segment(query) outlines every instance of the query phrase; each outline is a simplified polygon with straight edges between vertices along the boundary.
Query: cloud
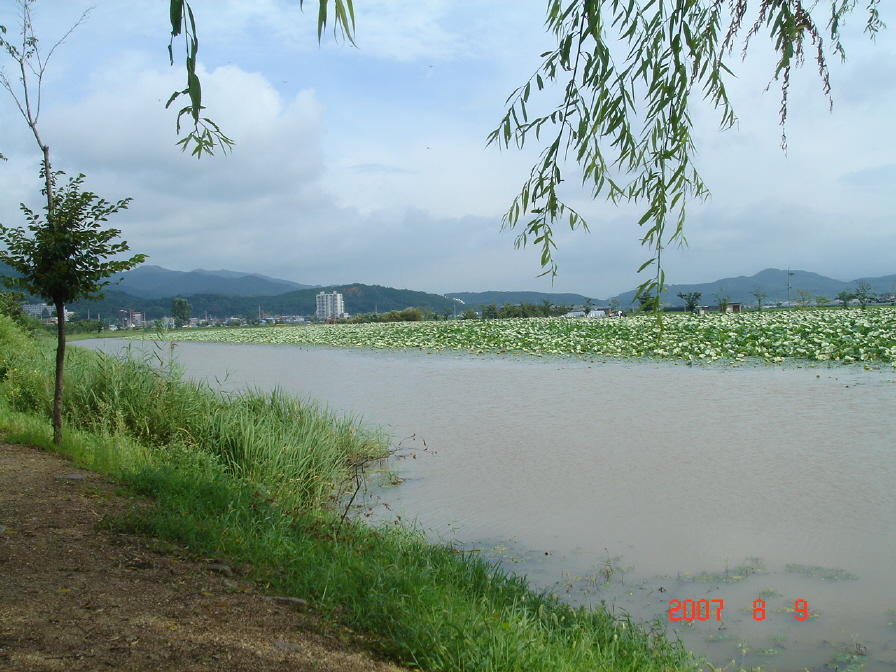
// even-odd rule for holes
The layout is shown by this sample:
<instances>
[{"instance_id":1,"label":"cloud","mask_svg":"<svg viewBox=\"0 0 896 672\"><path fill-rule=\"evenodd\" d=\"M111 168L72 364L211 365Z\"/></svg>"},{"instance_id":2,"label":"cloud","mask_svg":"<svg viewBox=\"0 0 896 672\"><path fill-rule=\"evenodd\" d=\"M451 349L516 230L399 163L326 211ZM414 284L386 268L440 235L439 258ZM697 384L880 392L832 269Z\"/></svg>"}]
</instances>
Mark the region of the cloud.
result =
<instances>
[{"instance_id":1,"label":"cloud","mask_svg":"<svg viewBox=\"0 0 896 672\"><path fill-rule=\"evenodd\" d=\"M167 14L157 2L102 3L59 51L48 84L42 128L58 168L87 174L87 187L109 199L133 196L131 208L114 219L134 251L152 254L151 262L180 270L202 267L257 272L314 284L359 281L439 292L526 289L578 292L599 299L630 289L644 280L635 271L651 254L638 242L643 233L636 224L644 204L616 207L592 199L569 166L563 192L591 224L591 234L557 228L559 278L541 277L538 248L513 250L514 232L500 232L500 220L540 154L538 145L503 152L485 146L485 138L504 113L504 97L527 80L554 39L543 31L544 0L491 0L487 3L393 0L356 3L359 48L337 44L328 36L318 46L315 11L301 13L293 0L193 0L200 32L200 70L207 113L238 143L232 155L198 161L174 147L174 111L163 109L170 93L184 87L182 64L167 66ZM768 57L737 64L738 78L728 86L742 119L736 128L719 135L717 113L703 106L694 110L698 166L714 194L709 204L692 204L684 230L691 247L663 251L670 282L697 282L733 274L749 275L768 266L795 266L848 278L892 271L893 145L891 79L875 79L892 60L892 38L883 34L877 47L858 42L846 66L834 64L835 110L830 114L810 68L793 83L788 154L779 148L778 92L762 93L771 73ZM40 206L36 146L7 97L1 96L0 119L4 132L0 148L11 160L0 167L0 221L18 221L18 201ZM69 0L41 0L49 28L68 27Z\"/></svg>"},{"instance_id":2,"label":"cloud","mask_svg":"<svg viewBox=\"0 0 896 672\"><path fill-rule=\"evenodd\" d=\"M345 170L352 172L366 174L407 174L411 171L397 167L375 163L370 163L366 164L360 164L349 166Z\"/></svg>"},{"instance_id":3,"label":"cloud","mask_svg":"<svg viewBox=\"0 0 896 672\"><path fill-rule=\"evenodd\" d=\"M866 192L876 192L885 196L893 196L896 192L896 163L889 164L841 174L838 181L853 188Z\"/></svg>"}]
</instances>

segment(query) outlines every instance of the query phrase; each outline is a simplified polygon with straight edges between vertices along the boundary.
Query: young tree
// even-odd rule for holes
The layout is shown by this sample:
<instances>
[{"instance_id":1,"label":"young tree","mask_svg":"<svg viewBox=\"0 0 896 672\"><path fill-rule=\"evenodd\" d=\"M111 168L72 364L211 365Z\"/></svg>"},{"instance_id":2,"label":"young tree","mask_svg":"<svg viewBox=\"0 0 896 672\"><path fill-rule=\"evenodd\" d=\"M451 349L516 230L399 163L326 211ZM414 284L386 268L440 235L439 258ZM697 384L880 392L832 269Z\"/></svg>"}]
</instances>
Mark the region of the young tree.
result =
<instances>
[{"instance_id":1,"label":"young tree","mask_svg":"<svg viewBox=\"0 0 896 672\"><path fill-rule=\"evenodd\" d=\"M841 302L843 309L848 308L850 301L856 298L855 295L847 290L844 290L837 294L837 300Z\"/></svg>"},{"instance_id":2,"label":"young tree","mask_svg":"<svg viewBox=\"0 0 896 672\"><path fill-rule=\"evenodd\" d=\"M723 287L720 287L718 293L714 293L713 295L717 302L721 313L726 313L729 305L731 301L731 297L729 293L725 291Z\"/></svg>"},{"instance_id":3,"label":"young tree","mask_svg":"<svg viewBox=\"0 0 896 672\"><path fill-rule=\"evenodd\" d=\"M806 309L810 307L813 301L813 297L812 293L808 290L802 289L797 289L797 302L798 306L802 309Z\"/></svg>"},{"instance_id":4,"label":"young tree","mask_svg":"<svg viewBox=\"0 0 896 672\"><path fill-rule=\"evenodd\" d=\"M121 233L116 229L101 229L100 225L109 215L127 207L130 198L112 204L87 191L81 192L84 174L70 179L60 193L56 193L57 179L63 172L52 172L49 147L42 139L38 127L41 106L42 84L49 59L68 34L86 17L87 13L43 56L31 22L30 7L35 0L19 0L22 27L20 44L13 44L2 37L6 30L0 30L0 44L16 64L19 76L16 86L0 71L0 83L11 95L35 138L43 156L41 174L44 184L42 192L46 200L45 214L35 213L22 203L29 233L23 227L11 228L0 224L0 240L7 246L0 259L19 273L21 277L3 278L7 286L20 288L49 302L55 307L57 315L57 341L53 411L54 444L59 445L62 439L62 400L65 348L65 304L79 300L103 297L102 290L111 275L130 269L144 260L146 255L135 255L128 260L109 261L108 258L128 251L127 242L113 242Z\"/></svg>"},{"instance_id":5,"label":"young tree","mask_svg":"<svg viewBox=\"0 0 896 672\"><path fill-rule=\"evenodd\" d=\"M680 292L676 295L685 301L686 309L687 312L695 312L702 294L701 292Z\"/></svg>"},{"instance_id":6,"label":"young tree","mask_svg":"<svg viewBox=\"0 0 896 672\"><path fill-rule=\"evenodd\" d=\"M0 238L7 250L0 253L0 259L19 273L20 277L4 278L4 283L11 288L19 288L42 298L54 306L57 314L57 341L53 411L54 443L61 444L62 401L65 349L65 304L86 299L103 298L102 288L109 283L110 276L131 268L145 260L145 255L138 254L126 260L107 260L129 250L126 242L113 242L121 232L116 229L101 229L100 225L110 215L128 206L129 198L112 204L87 191L80 191L85 176L79 175L53 195L43 214L34 212L22 203L28 230L0 225ZM53 193L60 172L48 175L48 189Z\"/></svg>"},{"instance_id":7,"label":"young tree","mask_svg":"<svg viewBox=\"0 0 896 672\"><path fill-rule=\"evenodd\" d=\"M853 293L854 297L859 303L862 309L864 310L869 302L873 300L875 295L871 290L871 285L866 281L860 280L856 282L856 286Z\"/></svg>"},{"instance_id":8,"label":"young tree","mask_svg":"<svg viewBox=\"0 0 896 672\"><path fill-rule=\"evenodd\" d=\"M635 299L639 301L638 312L645 312L654 311L659 312L660 308L659 297L654 295L649 291L642 291L639 287L639 291L635 294Z\"/></svg>"},{"instance_id":9,"label":"young tree","mask_svg":"<svg viewBox=\"0 0 896 672\"><path fill-rule=\"evenodd\" d=\"M17 322L24 314L22 306L25 302L25 293L17 291L7 291L5 292L0 292L0 315L5 315Z\"/></svg>"},{"instance_id":10,"label":"young tree","mask_svg":"<svg viewBox=\"0 0 896 672\"><path fill-rule=\"evenodd\" d=\"M172 315L174 318L176 328L180 328L185 324L189 322L192 311L192 307L186 299L178 297L172 299Z\"/></svg>"},{"instance_id":11,"label":"young tree","mask_svg":"<svg viewBox=\"0 0 896 672\"><path fill-rule=\"evenodd\" d=\"M586 297L585 301L583 305L583 309L584 317L588 317L593 307L593 299Z\"/></svg>"},{"instance_id":12,"label":"young tree","mask_svg":"<svg viewBox=\"0 0 896 672\"><path fill-rule=\"evenodd\" d=\"M762 303L764 299L768 298L768 294L764 291L762 287L755 285L750 293L757 301L758 310L761 311L762 307Z\"/></svg>"}]
</instances>

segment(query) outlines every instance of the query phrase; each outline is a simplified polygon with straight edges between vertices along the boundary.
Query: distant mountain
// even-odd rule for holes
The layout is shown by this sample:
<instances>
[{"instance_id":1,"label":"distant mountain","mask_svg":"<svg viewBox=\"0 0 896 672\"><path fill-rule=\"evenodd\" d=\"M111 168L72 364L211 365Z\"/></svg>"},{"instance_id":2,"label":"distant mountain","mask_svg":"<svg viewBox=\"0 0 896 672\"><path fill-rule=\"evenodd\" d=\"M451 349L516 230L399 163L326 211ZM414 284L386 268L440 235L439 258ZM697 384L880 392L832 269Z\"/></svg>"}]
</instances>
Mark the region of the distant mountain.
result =
<instances>
[{"instance_id":1,"label":"distant mountain","mask_svg":"<svg viewBox=\"0 0 896 672\"><path fill-rule=\"evenodd\" d=\"M316 287L320 285L310 285L302 284L257 273L251 274L243 272L232 271L223 269L219 270L194 269L192 273L202 274L224 278L244 278L250 276L270 281L274 283L287 285L294 289L304 289Z\"/></svg>"},{"instance_id":2,"label":"distant mountain","mask_svg":"<svg viewBox=\"0 0 896 672\"><path fill-rule=\"evenodd\" d=\"M772 268L768 268L752 276L741 276L725 278L708 283L688 284L671 284L667 286L668 292L662 296L666 304L671 306L684 305L684 301L677 296L678 293L701 292L702 296L700 301L701 305L712 305L718 302L713 294L727 293L731 301L747 304L756 304L756 298L750 293L757 287L769 296L762 302L767 305L788 300L788 271ZM857 280L863 280L871 284L871 291L878 294L892 294L896 288L896 275L889 275L875 278L861 278L847 282L833 279L811 272L800 270L790 270L790 301L795 302L798 297L798 290L809 291L814 296L823 296L833 300L841 291L853 289ZM635 290L611 298L617 300L623 306L630 306L634 300Z\"/></svg>"},{"instance_id":3,"label":"distant mountain","mask_svg":"<svg viewBox=\"0 0 896 672\"><path fill-rule=\"evenodd\" d=\"M460 313L465 306L444 296L409 290L366 285L356 284L297 290L276 295L230 296L219 294L196 294L186 297L192 307L193 316L222 318L235 317L255 317L261 312L271 315L313 315L316 307L316 295L320 290L337 291L343 294L345 309L350 315L373 312L385 312L412 307L422 307L444 315L446 311ZM88 314L108 318L117 316L119 310L133 310L143 313L148 321L171 314L171 297L138 297L123 292L112 285L103 300L71 304L67 307L85 318Z\"/></svg>"},{"instance_id":4,"label":"distant mountain","mask_svg":"<svg viewBox=\"0 0 896 672\"><path fill-rule=\"evenodd\" d=\"M197 294L219 294L231 296L276 295L295 290L313 288L313 286L256 274L243 273L225 270L211 271L200 269L188 272L175 271L152 265L142 265L113 278L119 281L115 288L134 296L145 298L156 298L178 296L188 297Z\"/></svg>"},{"instance_id":5,"label":"distant mountain","mask_svg":"<svg viewBox=\"0 0 896 672\"><path fill-rule=\"evenodd\" d=\"M326 287L306 285L262 275L223 270L214 271L199 269L188 272L173 271L156 266L144 265L121 275L121 283L107 286L105 300L74 304L68 307L85 316L87 312L108 316L126 309L144 312L149 320L171 314L171 297L182 296L191 302L194 316L214 315L220 317L257 315L259 309L268 314L311 315L315 309L315 295L323 289L343 292L346 310L351 314L399 310L409 307L422 307L441 313L448 311L459 313L468 308L478 309L483 305L527 302L538 305L546 298L552 305L582 305L587 297L576 293L512 292L460 292L440 295L404 289L355 284ZM702 292L701 304L711 305L717 302L713 295L725 291L733 301L751 305L757 301L751 293L757 286L769 296L762 303L786 302L788 295L788 271L770 268L750 276L729 277L706 283L668 285L664 299L669 306L684 305L677 293ZM832 299L841 291L853 289L857 280L869 282L873 293L891 295L896 291L896 274L879 277L867 277L847 282L800 270L792 270L790 277L790 300L796 302L799 289ZM624 309L633 304L633 290L607 299L592 298L595 307L605 307L615 298ZM0 276L15 275L10 267L0 262Z\"/></svg>"},{"instance_id":6,"label":"distant mountain","mask_svg":"<svg viewBox=\"0 0 896 672\"><path fill-rule=\"evenodd\" d=\"M525 302L540 306L545 298L553 305L582 305L588 297L572 293L550 293L527 291L487 291L485 292L469 292L447 293L447 297L461 300L465 303L467 308L477 309L481 306L494 304L499 307L504 304L511 304L516 305ZM595 305L602 302L595 300Z\"/></svg>"}]
</instances>

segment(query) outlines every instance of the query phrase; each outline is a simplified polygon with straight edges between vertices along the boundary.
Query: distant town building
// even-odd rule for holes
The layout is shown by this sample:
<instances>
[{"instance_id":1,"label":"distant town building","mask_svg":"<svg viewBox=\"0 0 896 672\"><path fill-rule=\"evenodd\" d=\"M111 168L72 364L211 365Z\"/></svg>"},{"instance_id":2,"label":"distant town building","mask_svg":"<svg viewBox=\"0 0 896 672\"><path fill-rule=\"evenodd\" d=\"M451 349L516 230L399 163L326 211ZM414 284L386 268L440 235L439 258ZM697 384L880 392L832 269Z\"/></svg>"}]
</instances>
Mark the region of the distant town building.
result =
<instances>
[{"instance_id":1,"label":"distant town building","mask_svg":"<svg viewBox=\"0 0 896 672\"><path fill-rule=\"evenodd\" d=\"M119 310L119 320L122 328L126 329L142 327L144 322L144 316L142 312L136 312L132 310Z\"/></svg>"},{"instance_id":2,"label":"distant town building","mask_svg":"<svg viewBox=\"0 0 896 672\"><path fill-rule=\"evenodd\" d=\"M600 309L592 308L587 315L584 310L575 310L565 313L562 317L573 318L586 318L590 319L595 318L603 318L607 316L607 309Z\"/></svg>"},{"instance_id":3,"label":"distant town building","mask_svg":"<svg viewBox=\"0 0 896 672\"><path fill-rule=\"evenodd\" d=\"M55 309L52 305L46 304L23 304L22 309L25 314L38 319L45 319L50 317L53 313Z\"/></svg>"},{"instance_id":4,"label":"distant town building","mask_svg":"<svg viewBox=\"0 0 896 672\"><path fill-rule=\"evenodd\" d=\"M340 318L345 315L343 298L342 293L335 292L320 292L316 297L316 308L315 315L317 319L326 320Z\"/></svg>"},{"instance_id":5,"label":"distant town building","mask_svg":"<svg viewBox=\"0 0 896 672\"><path fill-rule=\"evenodd\" d=\"M49 325L50 324L56 324L55 307L49 304L22 304L21 308L25 314L40 320ZM75 316L74 312L64 308L66 321Z\"/></svg>"}]
</instances>

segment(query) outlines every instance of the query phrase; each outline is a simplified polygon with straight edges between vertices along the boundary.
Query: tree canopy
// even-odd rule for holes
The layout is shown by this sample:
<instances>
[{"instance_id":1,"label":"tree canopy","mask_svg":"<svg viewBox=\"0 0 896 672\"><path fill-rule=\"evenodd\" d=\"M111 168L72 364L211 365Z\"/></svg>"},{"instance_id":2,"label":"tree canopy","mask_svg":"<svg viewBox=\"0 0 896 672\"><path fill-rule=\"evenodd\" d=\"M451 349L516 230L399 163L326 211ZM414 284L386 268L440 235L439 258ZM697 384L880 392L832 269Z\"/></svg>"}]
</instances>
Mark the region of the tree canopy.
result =
<instances>
[{"instance_id":1,"label":"tree canopy","mask_svg":"<svg viewBox=\"0 0 896 672\"><path fill-rule=\"evenodd\" d=\"M139 254L125 260L111 260L107 258L129 251L125 241L114 242L121 232L116 229L102 229L101 225L109 215L127 207L128 199L112 204L87 191L81 191L84 175L71 178L63 189L56 189L57 178L62 172L50 173L44 161L42 172L47 184L42 193L50 199L43 213L33 211L22 203L21 207L27 222L27 228L0 226L0 240L7 248L0 252L0 259L21 275L14 277L4 277L3 282L9 287L22 289L53 304L56 310L57 330L56 380L53 409L54 441L58 446L62 438L62 396L65 347L65 304L88 298L100 298L109 276L129 269L143 261L146 256Z\"/></svg>"},{"instance_id":2,"label":"tree canopy","mask_svg":"<svg viewBox=\"0 0 896 672\"><path fill-rule=\"evenodd\" d=\"M116 229L102 229L101 225L109 215L126 208L130 198L111 204L90 191L81 191L85 175L70 178L61 190L55 190L57 179L62 173L58 172L49 176L55 192L52 213L35 212L23 204L21 208L27 222L27 229L0 225L0 239L8 248L0 253L0 259L18 272L21 276L4 278L4 282L53 303L69 303L92 298L100 298L110 276L131 268L144 260L145 255L138 255L126 260L113 260L107 258L128 251L128 244L123 241L114 242L121 233Z\"/></svg>"}]
</instances>

